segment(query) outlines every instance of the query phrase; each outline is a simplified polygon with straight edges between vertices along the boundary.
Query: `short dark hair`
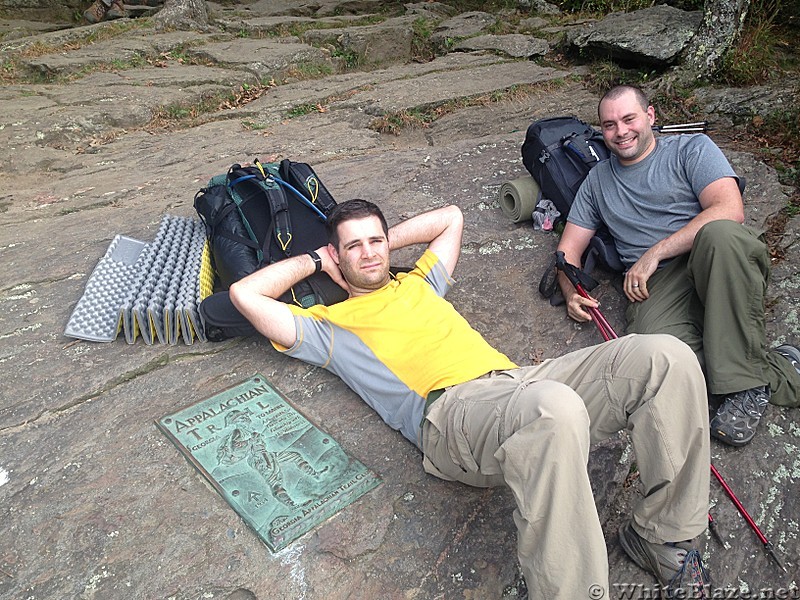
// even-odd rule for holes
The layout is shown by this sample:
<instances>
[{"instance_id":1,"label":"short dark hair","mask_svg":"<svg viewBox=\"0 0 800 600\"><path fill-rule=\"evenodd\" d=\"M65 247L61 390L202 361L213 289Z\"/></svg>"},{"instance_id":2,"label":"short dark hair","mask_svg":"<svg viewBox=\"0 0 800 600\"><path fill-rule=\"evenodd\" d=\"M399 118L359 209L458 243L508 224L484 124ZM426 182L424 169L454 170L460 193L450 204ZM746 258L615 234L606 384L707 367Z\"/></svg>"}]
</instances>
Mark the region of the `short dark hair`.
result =
<instances>
[{"instance_id":1,"label":"short dark hair","mask_svg":"<svg viewBox=\"0 0 800 600\"><path fill-rule=\"evenodd\" d=\"M367 218L375 215L380 221L384 234L388 237L388 226L385 218L379 207L373 203L362 199L351 199L336 205L330 213L326 222L326 229L329 237L329 241L334 247L338 249L339 240L338 231L338 225L346 221Z\"/></svg>"},{"instance_id":2,"label":"short dark hair","mask_svg":"<svg viewBox=\"0 0 800 600\"><path fill-rule=\"evenodd\" d=\"M628 92L633 92L639 104L643 110L647 111L649 105L649 101L646 95L642 89L634 85L625 84L621 85L617 85L611 88L603 95L598 104L598 117L599 115L600 106L604 100L615 100Z\"/></svg>"}]
</instances>

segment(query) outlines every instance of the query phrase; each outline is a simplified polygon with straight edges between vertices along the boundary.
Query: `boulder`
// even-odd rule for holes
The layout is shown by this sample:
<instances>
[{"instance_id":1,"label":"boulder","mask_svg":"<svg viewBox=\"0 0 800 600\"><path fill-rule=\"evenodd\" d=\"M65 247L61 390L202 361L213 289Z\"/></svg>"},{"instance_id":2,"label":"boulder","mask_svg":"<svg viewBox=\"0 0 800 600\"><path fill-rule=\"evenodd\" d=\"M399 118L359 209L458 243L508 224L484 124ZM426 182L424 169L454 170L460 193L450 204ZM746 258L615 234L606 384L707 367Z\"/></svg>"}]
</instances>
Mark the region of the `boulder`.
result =
<instances>
[{"instance_id":1,"label":"boulder","mask_svg":"<svg viewBox=\"0 0 800 600\"><path fill-rule=\"evenodd\" d=\"M567 42L575 48L597 55L608 56L623 61L633 61L661 67L669 66L675 62L686 45L696 32L702 20L702 14L698 11L687 12L665 5L657 6L628 13L619 12L613 13L599 21L588 24L579 29L567 32Z\"/></svg>"}]
</instances>

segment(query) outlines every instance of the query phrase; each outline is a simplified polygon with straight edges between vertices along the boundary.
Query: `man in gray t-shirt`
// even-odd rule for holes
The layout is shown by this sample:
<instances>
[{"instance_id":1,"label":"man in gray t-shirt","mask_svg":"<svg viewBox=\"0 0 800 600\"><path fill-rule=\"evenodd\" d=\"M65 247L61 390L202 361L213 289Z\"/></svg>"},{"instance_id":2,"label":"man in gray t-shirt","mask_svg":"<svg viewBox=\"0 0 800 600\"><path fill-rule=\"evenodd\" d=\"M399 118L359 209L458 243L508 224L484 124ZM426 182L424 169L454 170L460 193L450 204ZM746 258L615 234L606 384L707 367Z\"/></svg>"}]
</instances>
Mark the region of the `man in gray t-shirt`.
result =
<instances>
[{"instance_id":1,"label":"man in gray t-shirt","mask_svg":"<svg viewBox=\"0 0 800 600\"><path fill-rule=\"evenodd\" d=\"M607 225L626 270L622 286L630 303L626 313L628 333L670 333L691 346L704 368L710 393L724 397L710 428L713 436L736 447L750 442L768 403L798 407L800 386L800 349L786 344L767 351L764 324L764 295L769 274L769 255L762 236L742 224L745 216L738 178L719 148L706 135L687 135L656 138L652 131L656 113L640 89L632 86L616 86L601 99L598 110L603 136L612 156L592 169L575 197L559 247L571 264L578 264L595 231L603 224ZM562 273L559 278L570 318L580 321L592 320L587 308L599 306L595 298L582 298Z\"/></svg>"}]
</instances>

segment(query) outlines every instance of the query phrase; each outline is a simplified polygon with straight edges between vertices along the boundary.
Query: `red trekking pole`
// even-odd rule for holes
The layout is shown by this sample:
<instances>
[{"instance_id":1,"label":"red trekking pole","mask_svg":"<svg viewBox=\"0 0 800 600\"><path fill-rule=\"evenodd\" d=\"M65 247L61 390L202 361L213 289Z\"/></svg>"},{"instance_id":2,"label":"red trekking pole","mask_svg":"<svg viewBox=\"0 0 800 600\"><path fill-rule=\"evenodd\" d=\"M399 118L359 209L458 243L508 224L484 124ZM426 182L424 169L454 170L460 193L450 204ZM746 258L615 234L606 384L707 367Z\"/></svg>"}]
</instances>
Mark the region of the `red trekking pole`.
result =
<instances>
[{"instance_id":1,"label":"red trekking pole","mask_svg":"<svg viewBox=\"0 0 800 600\"><path fill-rule=\"evenodd\" d=\"M788 573L787 569L777 555L772 544L763 533L735 494L712 463L710 464L711 471L747 523L754 531L775 563L784 571ZM564 273L580 295L585 298L591 298L583 285L589 277L576 267L566 261L563 252L556 251L556 268ZM605 342L619 337L599 310L593 307L586 307ZM722 545L727 548L727 544L723 541L716 528L716 523L709 512L708 517L709 529Z\"/></svg>"}]
</instances>

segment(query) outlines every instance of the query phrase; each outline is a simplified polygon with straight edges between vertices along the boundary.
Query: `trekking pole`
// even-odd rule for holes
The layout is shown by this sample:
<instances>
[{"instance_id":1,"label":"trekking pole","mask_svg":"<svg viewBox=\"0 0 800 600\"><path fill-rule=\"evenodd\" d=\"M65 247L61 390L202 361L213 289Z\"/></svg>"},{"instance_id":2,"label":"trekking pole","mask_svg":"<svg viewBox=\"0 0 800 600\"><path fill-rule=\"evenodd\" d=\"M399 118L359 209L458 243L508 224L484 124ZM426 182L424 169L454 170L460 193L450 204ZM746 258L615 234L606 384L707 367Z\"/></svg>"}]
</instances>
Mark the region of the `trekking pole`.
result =
<instances>
[{"instance_id":1,"label":"trekking pole","mask_svg":"<svg viewBox=\"0 0 800 600\"><path fill-rule=\"evenodd\" d=\"M778 557L772 545L757 525L713 464L710 464L711 471L741 514L759 538L767 551L776 563L783 571L789 573ZM585 274L572 264L566 262L563 252L556 251L556 267L565 274L581 296L590 298L582 283L581 276ZM587 308L592 316L594 321L605 341L619 338L598 308ZM728 546L722 539L716 527L716 523L709 511L708 516L708 526L711 533L727 548Z\"/></svg>"},{"instance_id":2,"label":"trekking pole","mask_svg":"<svg viewBox=\"0 0 800 600\"><path fill-rule=\"evenodd\" d=\"M726 482L712 463L711 470L714 475L736 507L745 520L756 534L766 550L775 562L784 572L788 573L787 569L777 555L771 542L766 537Z\"/></svg>"},{"instance_id":3,"label":"trekking pole","mask_svg":"<svg viewBox=\"0 0 800 600\"><path fill-rule=\"evenodd\" d=\"M556 251L556 268L564 273L581 296L585 298L591 298L584 287L582 275L586 275L572 264L566 262L564 252ZM598 309L594 307L586 307L605 342L619 337L609 323Z\"/></svg>"},{"instance_id":4,"label":"trekking pole","mask_svg":"<svg viewBox=\"0 0 800 600\"><path fill-rule=\"evenodd\" d=\"M701 122L667 125L653 125L652 130L664 133L706 133L709 129L707 121L699 121Z\"/></svg>"}]
</instances>

